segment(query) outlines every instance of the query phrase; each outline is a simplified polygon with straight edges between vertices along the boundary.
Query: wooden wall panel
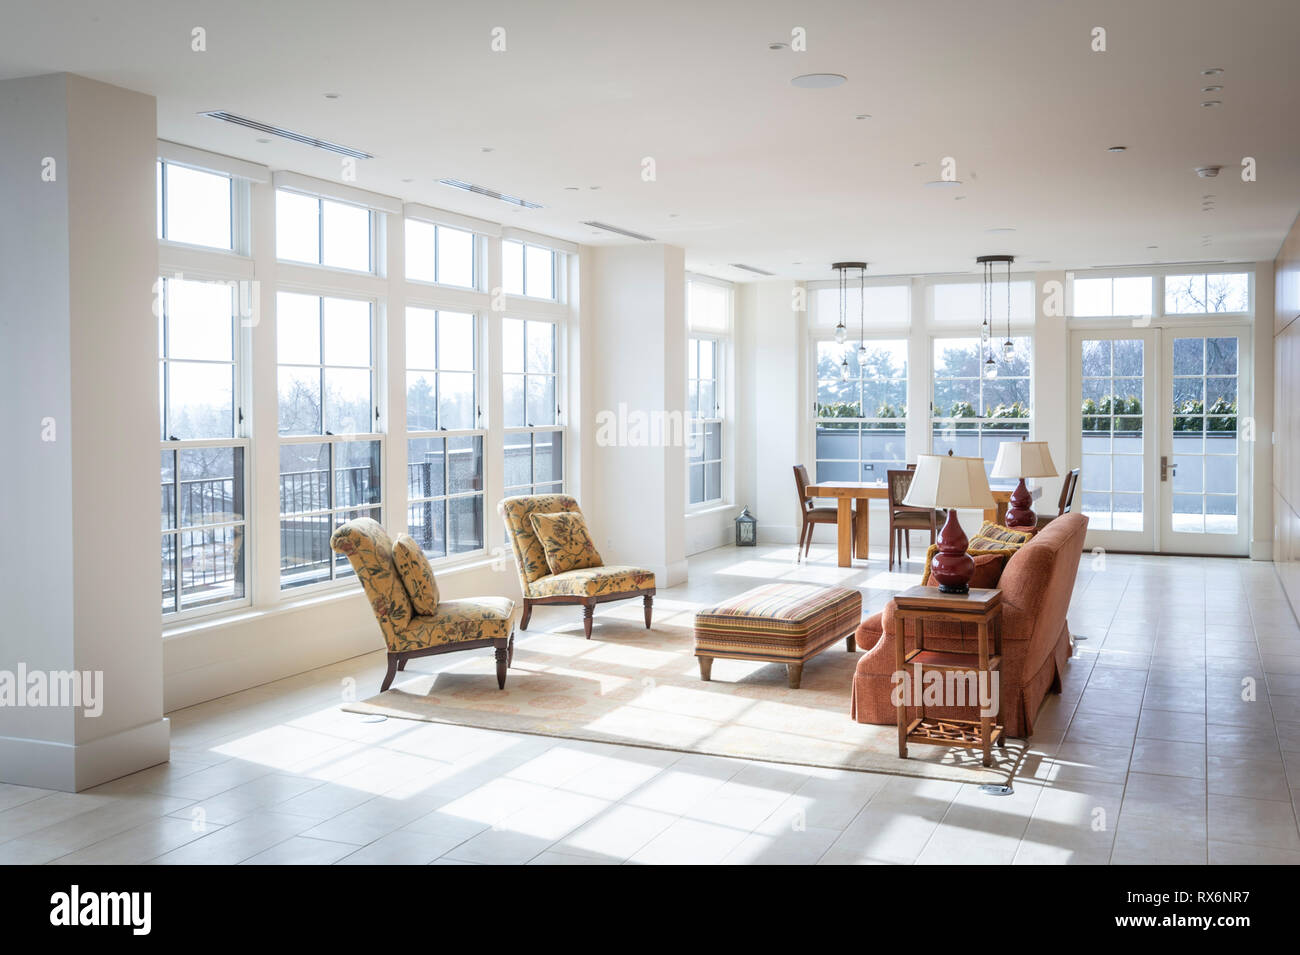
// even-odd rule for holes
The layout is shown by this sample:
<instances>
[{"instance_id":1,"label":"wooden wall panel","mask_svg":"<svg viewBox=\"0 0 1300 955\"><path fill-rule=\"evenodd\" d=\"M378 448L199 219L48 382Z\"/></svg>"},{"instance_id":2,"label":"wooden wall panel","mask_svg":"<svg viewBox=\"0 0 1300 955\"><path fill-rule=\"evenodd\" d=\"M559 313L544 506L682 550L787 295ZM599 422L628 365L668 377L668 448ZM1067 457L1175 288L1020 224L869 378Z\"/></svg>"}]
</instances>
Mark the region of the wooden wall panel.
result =
<instances>
[{"instance_id":1,"label":"wooden wall panel","mask_svg":"<svg viewBox=\"0 0 1300 955\"><path fill-rule=\"evenodd\" d=\"M1275 260L1274 423L1273 487L1274 493L1274 560L1280 580L1294 609L1300 609L1300 221L1298 217Z\"/></svg>"}]
</instances>

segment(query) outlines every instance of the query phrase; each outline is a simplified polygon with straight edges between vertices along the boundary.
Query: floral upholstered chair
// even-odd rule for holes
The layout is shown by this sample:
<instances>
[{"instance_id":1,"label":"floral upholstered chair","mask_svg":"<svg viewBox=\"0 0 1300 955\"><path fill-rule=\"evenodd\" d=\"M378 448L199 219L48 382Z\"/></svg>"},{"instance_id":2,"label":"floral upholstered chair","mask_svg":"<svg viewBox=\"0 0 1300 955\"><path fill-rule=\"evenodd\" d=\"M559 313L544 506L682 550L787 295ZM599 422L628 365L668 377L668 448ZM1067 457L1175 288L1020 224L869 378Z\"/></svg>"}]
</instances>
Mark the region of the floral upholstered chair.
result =
<instances>
[{"instance_id":1,"label":"floral upholstered chair","mask_svg":"<svg viewBox=\"0 0 1300 955\"><path fill-rule=\"evenodd\" d=\"M520 579L523 607L520 629L526 631L534 604L571 604L583 606L584 636L591 638L594 607L597 603L636 598L643 598L645 626L651 628L653 599L656 583L653 572L629 565L599 565L599 558L587 540L585 547L569 539L542 541L535 530L533 515L581 514L576 500L572 496L554 494L510 497L503 500L498 505L511 541ZM548 561L547 546L567 557L592 557L598 564L554 573Z\"/></svg>"},{"instance_id":2,"label":"floral upholstered chair","mask_svg":"<svg viewBox=\"0 0 1300 955\"><path fill-rule=\"evenodd\" d=\"M347 556L370 602L388 649L388 670L379 691L386 691L409 658L483 647L495 647L497 682L503 690L508 666L512 663L515 604L510 598L488 597L441 601L429 566L415 542L400 534L396 546L380 524L370 518L360 518L341 525L331 536L332 551Z\"/></svg>"}]
</instances>

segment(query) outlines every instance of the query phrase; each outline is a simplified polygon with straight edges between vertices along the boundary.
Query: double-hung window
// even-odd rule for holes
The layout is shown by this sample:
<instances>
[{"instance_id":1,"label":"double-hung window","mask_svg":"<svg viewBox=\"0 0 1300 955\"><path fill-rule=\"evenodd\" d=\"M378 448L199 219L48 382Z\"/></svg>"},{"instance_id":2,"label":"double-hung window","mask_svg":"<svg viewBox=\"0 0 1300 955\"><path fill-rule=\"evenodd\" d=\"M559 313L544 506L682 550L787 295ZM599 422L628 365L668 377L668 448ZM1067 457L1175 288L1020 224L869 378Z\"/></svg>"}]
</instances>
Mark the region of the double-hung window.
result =
<instances>
[{"instance_id":1,"label":"double-hung window","mask_svg":"<svg viewBox=\"0 0 1300 955\"><path fill-rule=\"evenodd\" d=\"M688 341L688 503L694 505L722 501L722 433L723 423L719 393L719 344L715 339L691 337Z\"/></svg>"},{"instance_id":2,"label":"double-hung window","mask_svg":"<svg viewBox=\"0 0 1300 955\"><path fill-rule=\"evenodd\" d=\"M478 319L475 314L408 306L406 311L407 471L409 533L433 559L482 550L484 546L484 431L481 426L478 365L479 347Z\"/></svg>"},{"instance_id":3,"label":"double-hung window","mask_svg":"<svg viewBox=\"0 0 1300 955\"><path fill-rule=\"evenodd\" d=\"M166 615L244 601L246 590L247 485L246 466L247 441L240 381L242 343L236 283L163 278L158 283L159 398L161 413L160 503L161 513L162 612Z\"/></svg>"},{"instance_id":4,"label":"double-hung window","mask_svg":"<svg viewBox=\"0 0 1300 955\"><path fill-rule=\"evenodd\" d=\"M903 467L906 457L907 375L908 340L866 340L861 343L865 348L865 361L860 355L858 342L817 341L817 407L815 453L816 480L884 481L887 469Z\"/></svg>"},{"instance_id":5,"label":"double-hung window","mask_svg":"<svg viewBox=\"0 0 1300 955\"><path fill-rule=\"evenodd\" d=\"M381 520L381 448L375 394L374 308L372 301L283 291L277 294L278 391L279 395L281 587L287 589L349 576L352 572L347 560L330 552L329 539L336 526L360 516Z\"/></svg>"},{"instance_id":6,"label":"double-hung window","mask_svg":"<svg viewBox=\"0 0 1300 955\"><path fill-rule=\"evenodd\" d=\"M506 496L557 492L563 489L564 433L558 394L558 326L545 320L505 318L502 322L503 348L503 422L505 430L504 479Z\"/></svg>"},{"instance_id":7,"label":"double-hung window","mask_svg":"<svg viewBox=\"0 0 1300 955\"><path fill-rule=\"evenodd\" d=\"M932 453L983 457L988 471L996 458L998 446L1003 441L1027 439L1031 422L1031 338L1013 336L1011 357L1003 355L1001 336L992 346L997 377L986 377L988 351L977 338L935 338L933 344Z\"/></svg>"}]
</instances>

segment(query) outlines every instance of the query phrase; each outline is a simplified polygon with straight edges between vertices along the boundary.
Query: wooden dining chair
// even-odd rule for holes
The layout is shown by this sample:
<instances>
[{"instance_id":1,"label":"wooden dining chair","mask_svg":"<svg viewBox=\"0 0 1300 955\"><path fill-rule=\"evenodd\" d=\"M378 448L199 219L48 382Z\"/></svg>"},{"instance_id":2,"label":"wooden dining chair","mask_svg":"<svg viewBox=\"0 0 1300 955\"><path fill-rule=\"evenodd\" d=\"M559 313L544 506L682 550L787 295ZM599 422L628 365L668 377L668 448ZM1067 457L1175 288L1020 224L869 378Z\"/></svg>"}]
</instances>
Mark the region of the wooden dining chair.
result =
<instances>
[{"instance_id":1,"label":"wooden dining chair","mask_svg":"<svg viewBox=\"0 0 1300 955\"><path fill-rule=\"evenodd\" d=\"M815 500L806 492L810 482L805 465L796 465L793 469L797 490L802 523L797 549L797 560L807 555L811 546L814 525L819 524L837 525L838 513L836 507L815 507ZM852 511L852 532L854 554L856 557L856 532L857 512L855 507Z\"/></svg>"},{"instance_id":2,"label":"wooden dining chair","mask_svg":"<svg viewBox=\"0 0 1300 955\"><path fill-rule=\"evenodd\" d=\"M1065 477L1058 501L1058 512L1054 515L1039 516L1036 523L1035 532L1039 531L1055 518L1071 512L1075 494L1080 478L1080 468L1074 468L1069 471Z\"/></svg>"},{"instance_id":3,"label":"wooden dining chair","mask_svg":"<svg viewBox=\"0 0 1300 955\"><path fill-rule=\"evenodd\" d=\"M896 552L901 563L904 551L910 560L910 532L914 530L929 531L931 545L935 542L938 529L938 512L931 508L907 506L903 502L915 473L913 466L899 470L891 469L886 472L887 476L889 515L889 569L893 570Z\"/></svg>"}]
</instances>

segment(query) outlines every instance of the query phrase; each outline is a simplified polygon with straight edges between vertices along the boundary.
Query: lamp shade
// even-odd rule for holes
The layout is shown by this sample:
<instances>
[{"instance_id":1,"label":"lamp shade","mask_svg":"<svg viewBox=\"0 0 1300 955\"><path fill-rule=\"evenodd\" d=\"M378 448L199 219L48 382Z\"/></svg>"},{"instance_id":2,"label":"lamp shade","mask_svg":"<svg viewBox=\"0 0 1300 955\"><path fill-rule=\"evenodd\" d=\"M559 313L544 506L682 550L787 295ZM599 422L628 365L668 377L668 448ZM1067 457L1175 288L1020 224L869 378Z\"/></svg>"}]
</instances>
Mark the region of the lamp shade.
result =
<instances>
[{"instance_id":1,"label":"lamp shade","mask_svg":"<svg viewBox=\"0 0 1300 955\"><path fill-rule=\"evenodd\" d=\"M908 492L903 501L905 505L931 508L992 508L996 506L988 482L982 458L922 454L918 456L918 462Z\"/></svg>"},{"instance_id":2,"label":"lamp shade","mask_svg":"<svg viewBox=\"0 0 1300 955\"><path fill-rule=\"evenodd\" d=\"M1039 478L1054 477L1058 474L1051 457L1047 441L1007 441L1000 444L995 462L991 472L991 477L1016 479L1023 478Z\"/></svg>"}]
</instances>

